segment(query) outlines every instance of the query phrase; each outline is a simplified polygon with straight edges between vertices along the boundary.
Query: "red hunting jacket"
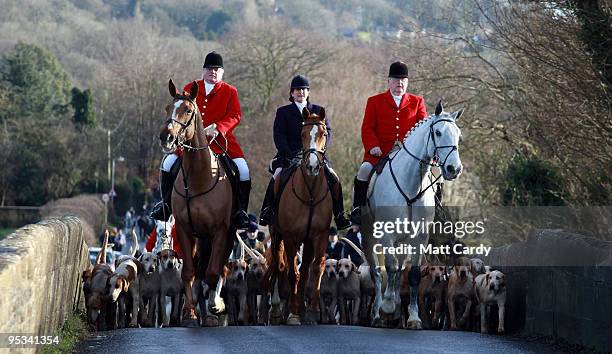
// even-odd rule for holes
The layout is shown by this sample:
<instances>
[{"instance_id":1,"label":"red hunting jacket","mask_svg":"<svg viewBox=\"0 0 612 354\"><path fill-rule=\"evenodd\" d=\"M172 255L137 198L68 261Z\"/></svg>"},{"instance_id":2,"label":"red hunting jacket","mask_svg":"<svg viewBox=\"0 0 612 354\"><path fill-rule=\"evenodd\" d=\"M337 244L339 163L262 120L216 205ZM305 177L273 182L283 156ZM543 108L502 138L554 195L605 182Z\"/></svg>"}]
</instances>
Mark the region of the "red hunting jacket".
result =
<instances>
[{"instance_id":1,"label":"red hunting jacket","mask_svg":"<svg viewBox=\"0 0 612 354\"><path fill-rule=\"evenodd\" d=\"M375 164L378 162L379 158L369 154L369 152L372 148L378 146L382 150L383 156L389 153L396 140L402 141L409 130L419 121L427 116L426 106L423 98L409 93L404 94L398 108L389 90L368 98L361 130L362 142L365 149L363 160Z\"/></svg>"},{"instance_id":2,"label":"red hunting jacket","mask_svg":"<svg viewBox=\"0 0 612 354\"><path fill-rule=\"evenodd\" d=\"M216 84L212 91L207 96L203 80L197 80L198 88L198 95L196 98L196 103L201 113L202 120L205 127L216 122L216 127L219 132L224 135L227 140L227 147L229 158L239 158L245 156L233 133L233 129L238 125L241 119L241 111L236 88L222 81ZM222 151L217 144L212 143L211 148L216 153L221 153ZM225 149L225 140L220 136L215 140ZM184 86L184 91L190 92L192 82Z\"/></svg>"}]
</instances>

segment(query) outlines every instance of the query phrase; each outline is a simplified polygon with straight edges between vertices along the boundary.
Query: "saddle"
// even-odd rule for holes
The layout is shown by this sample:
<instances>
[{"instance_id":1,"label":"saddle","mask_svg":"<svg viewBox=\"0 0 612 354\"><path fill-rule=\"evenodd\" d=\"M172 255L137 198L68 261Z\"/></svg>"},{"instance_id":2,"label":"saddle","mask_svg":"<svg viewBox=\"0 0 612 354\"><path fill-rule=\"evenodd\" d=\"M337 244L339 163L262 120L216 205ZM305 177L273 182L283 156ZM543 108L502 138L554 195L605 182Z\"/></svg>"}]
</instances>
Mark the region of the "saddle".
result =
<instances>
[{"instance_id":1,"label":"saddle","mask_svg":"<svg viewBox=\"0 0 612 354\"><path fill-rule=\"evenodd\" d=\"M228 155L224 154L218 154L216 156L223 167L228 177L232 189L232 193L234 197L234 201L238 206L238 197L239 191L238 187L239 177L239 172L238 168L236 164Z\"/></svg>"},{"instance_id":2,"label":"saddle","mask_svg":"<svg viewBox=\"0 0 612 354\"><path fill-rule=\"evenodd\" d=\"M388 161L390 161L389 155L384 155L386 156L381 157L377 163L374 167L373 171L374 171L379 175L383 172L384 168Z\"/></svg>"}]
</instances>

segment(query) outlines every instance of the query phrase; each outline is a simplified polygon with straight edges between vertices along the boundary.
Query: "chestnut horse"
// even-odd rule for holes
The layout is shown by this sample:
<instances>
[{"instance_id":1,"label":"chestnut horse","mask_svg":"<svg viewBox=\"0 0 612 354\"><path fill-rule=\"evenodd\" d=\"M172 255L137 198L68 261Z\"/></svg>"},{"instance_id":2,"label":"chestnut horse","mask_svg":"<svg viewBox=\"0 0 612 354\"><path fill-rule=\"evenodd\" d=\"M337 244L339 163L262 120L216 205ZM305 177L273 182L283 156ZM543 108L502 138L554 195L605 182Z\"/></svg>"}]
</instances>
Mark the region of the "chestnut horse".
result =
<instances>
[{"instance_id":1,"label":"chestnut horse","mask_svg":"<svg viewBox=\"0 0 612 354\"><path fill-rule=\"evenodd\" d=\"M305 107L303 111L302 146L303 146L301 164L290 176L281 195L278 194L282 178L277 178L275 185L275 193L278 197L278 206L274 222L271 226L272 244L275 259L270 269L270 284L274 284L274 278L282 282L282 265L286 254L288 277L291 289L289 301L289 315L287 325L301 325L300 317L305 313L305 295L309 297L309 307L305 317L305 323L313 324L317 322L319 311L319 293L321 277L324 269L325 253L332 216L332 201L323 169L325 162L325 150L327 134L325 123L325 110L321 108L319 115L310 113ZM305 286L312 266L313 291L309 294L304 294ZM301 265L298 270L298 252L302 244L304 245Z\"/></svg>"},{"instance_id":2,"label":"chestnut horse","mask_svg":"<svg viewBox=\"0 0 612 354\"><path fill-rule=\"evenodd\" d=\"M223 167L210 149L206 134L210 128L204 128L200 113L195 102L199 86L194 82L189 93L180 94L171 79L168 88L174 101L166 107L167 119L160 134L163 148L168 152L173 151L178 147L183 149L181 169L175 181L172 196L173 214L175 218L176 236L184 255L182 275L185 291L185 302L183 312L183 325L193 327L196 323L195 308L192 293L192 286L195 278L204 280L210 289L206 320L206 325L218 325L218 314L224 311L225 305L220 295L223 279L222 275L223 267L227 262L232 249L235 230L231 222L231 217L233 205L232 190L229 180ZM204 315L204 309L200 309Z\"/></svg>"}]
</instances>

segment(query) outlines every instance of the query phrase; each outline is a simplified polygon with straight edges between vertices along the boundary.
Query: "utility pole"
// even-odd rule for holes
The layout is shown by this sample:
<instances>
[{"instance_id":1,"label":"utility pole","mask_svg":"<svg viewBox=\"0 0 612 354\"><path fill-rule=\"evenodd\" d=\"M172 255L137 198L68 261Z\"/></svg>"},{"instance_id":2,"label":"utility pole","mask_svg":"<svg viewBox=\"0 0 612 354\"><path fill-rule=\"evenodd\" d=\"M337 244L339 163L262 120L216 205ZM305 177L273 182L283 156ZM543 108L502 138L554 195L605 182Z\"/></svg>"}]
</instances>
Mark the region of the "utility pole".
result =
<instances>
[{"instance_id":1,"label":"utility pole","mask_svg":"<svg viewBox=\"0 0 612 354\"><path fill-rule=\"evenodd\" d=\"M112 177L111 174L111 130L109 129L107 129L107 161L108 159L107 166L107 172L108 180L110 181Z\"/></svg>"}]
</instances>

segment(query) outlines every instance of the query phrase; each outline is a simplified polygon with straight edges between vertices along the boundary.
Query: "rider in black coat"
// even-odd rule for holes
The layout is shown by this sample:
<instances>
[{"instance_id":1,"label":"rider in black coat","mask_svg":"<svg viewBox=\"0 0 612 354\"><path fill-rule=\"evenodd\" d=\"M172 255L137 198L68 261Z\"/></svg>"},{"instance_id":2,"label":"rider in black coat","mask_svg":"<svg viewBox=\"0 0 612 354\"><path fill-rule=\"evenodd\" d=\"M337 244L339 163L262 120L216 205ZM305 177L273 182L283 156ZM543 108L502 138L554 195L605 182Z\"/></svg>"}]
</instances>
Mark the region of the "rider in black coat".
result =
<instances>
[{"instance_id":1,"label":"rider in black coat","mask_svg":"<svg viewBox=\"0 0 612 354\"><path fill-rule=\"evenodd\" d=\"M292 78L289 100L293 103L277 108L274 124L274 140L277 152L270 165L270 172L274 174L267 188L260 216L260 225L265 226L269 224L273 211L274 196L273 192L274 180L282 168L289 167L292 159L297 158L302 150L302 140L301 136L303 119L302 111L305 107L312 113L320 114L321 107L308 101L309 89L309 82L304 76L299 75ZM350 222L344 214L342 193L342 189L339 179L327 162L325 166L325 173L331 192L333 203L333 212L337 228L341 230L350 227ZM326 146L330 143L331 129L328 118L326 117L326 126L328 135Z\"/></svg>"}]
</instances>

